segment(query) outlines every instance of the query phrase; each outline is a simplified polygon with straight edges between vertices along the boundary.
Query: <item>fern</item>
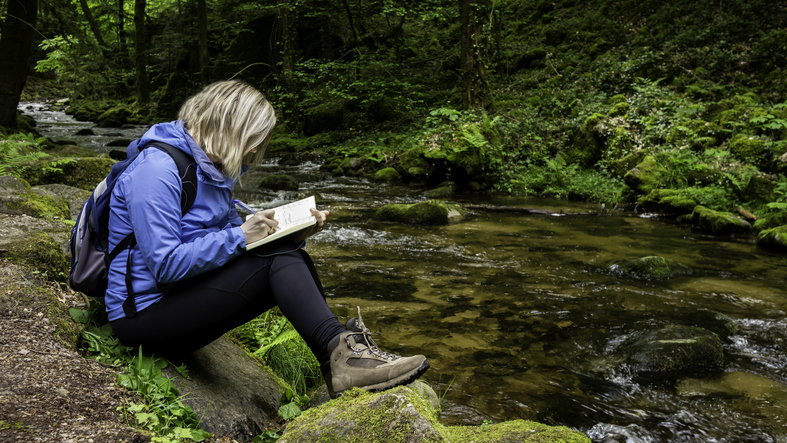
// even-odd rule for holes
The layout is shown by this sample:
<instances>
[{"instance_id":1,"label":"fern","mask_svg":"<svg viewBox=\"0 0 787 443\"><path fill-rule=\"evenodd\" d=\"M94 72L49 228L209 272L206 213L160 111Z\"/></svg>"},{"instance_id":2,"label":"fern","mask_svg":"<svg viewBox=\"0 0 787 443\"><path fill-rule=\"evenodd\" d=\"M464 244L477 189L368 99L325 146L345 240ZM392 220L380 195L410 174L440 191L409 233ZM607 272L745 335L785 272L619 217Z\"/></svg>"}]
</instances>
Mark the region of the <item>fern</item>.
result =
<instances>
[{"instance_id":1,"label":"fern","mask_svg":"<svg viewBox=\"0 0 787 443\"><path fill-rule=\"evenodd\" d=\"M468 131L466 128L462 133L462 139L472 146L478 149L482 149L489 144L482 133L474 131Z\"/></svg>"}]
</instances>

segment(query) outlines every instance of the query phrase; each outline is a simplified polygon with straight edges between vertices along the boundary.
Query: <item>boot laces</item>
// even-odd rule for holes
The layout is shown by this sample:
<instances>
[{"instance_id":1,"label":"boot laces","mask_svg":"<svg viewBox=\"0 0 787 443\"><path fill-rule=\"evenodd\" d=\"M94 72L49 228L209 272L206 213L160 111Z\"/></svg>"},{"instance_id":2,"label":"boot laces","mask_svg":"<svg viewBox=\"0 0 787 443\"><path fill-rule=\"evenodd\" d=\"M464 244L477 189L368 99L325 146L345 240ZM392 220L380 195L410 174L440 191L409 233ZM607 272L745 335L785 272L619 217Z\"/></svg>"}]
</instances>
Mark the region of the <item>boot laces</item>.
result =
<instances>
[{"instance_id":1,"label":"boot laces","mask_svg":"<svg viewBox=\"0 0 787 443\"><path fill-rule=\"evenodd\" d=\"M401 357L395 354L383 351L377 346L371 336L371 331L364 325L360 312L360 307L357 307L358 317L357 325L362 330L359 332L353 332L345 337L348 346L353 350L354 354L359 355L364 351L364 349L351 345L348 337L353 336L356 345L360 340L361 336L369 346L366 349L369 355L374 355L383 359L393 361ZM356 340L355 335L360 338Z\"/></svg>"}]
</instances>

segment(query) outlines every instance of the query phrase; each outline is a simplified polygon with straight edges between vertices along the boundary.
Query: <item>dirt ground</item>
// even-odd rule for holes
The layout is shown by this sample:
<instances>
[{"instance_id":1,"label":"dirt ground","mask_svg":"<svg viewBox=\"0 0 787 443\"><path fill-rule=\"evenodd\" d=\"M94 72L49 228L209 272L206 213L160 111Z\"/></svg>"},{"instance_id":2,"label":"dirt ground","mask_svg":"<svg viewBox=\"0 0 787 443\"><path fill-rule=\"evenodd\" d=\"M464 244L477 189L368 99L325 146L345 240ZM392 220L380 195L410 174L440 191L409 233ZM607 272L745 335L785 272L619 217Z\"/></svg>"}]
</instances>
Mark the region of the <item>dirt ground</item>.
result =
<instances>
[{"instance_id":1,"label":"dirt ground","mask_svg":"<svg viewBox=\"0 0 787 443\"><path fill-rule=\"evenodd\" d=\"M127 442L138 443L152 441L150 436L126 424L126 417L116 409L125 402L134 399L133 395L116 385L117 372L96 362L84 358L74 350L66 348L52 333L55 328L44 314L33 309L17 309L0 313L0 442L52 442L79 443ZM50 288L66 306L83 308L84 303L78 294L68 291L61 291L55 283L48 283ZM0 297L13 296L4 288L0 288ZM231 443L231 439L213 438L212 442Z\"/></svg>"}]
</instances>

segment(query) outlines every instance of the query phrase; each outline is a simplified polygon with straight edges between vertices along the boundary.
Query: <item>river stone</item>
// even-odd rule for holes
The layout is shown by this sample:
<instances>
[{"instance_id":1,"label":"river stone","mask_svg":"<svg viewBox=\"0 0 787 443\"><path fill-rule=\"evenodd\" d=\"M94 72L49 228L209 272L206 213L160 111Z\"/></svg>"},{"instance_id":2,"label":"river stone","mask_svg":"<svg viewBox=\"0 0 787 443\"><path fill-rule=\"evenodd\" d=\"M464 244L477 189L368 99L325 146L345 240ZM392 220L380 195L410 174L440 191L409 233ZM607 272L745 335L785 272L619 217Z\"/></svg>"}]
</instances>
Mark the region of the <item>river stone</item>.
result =
<instances>
[{"instance_id":1,"label":"river stone","mask_svg":"<svg viewBox=\"0 0 787 443\"><path fill-rule=\"evenodd\" d=\"M484 441L517 442L529 441L538 442L564 442L589 443L590 439L584 434L562 427L555 427L522 420L516 420L488 426L444 426L439 423L439 411L418 393L419 386L411 384L379 393L371 393L357 389L350 390L339 398L317 408L306 410L304 414L290 423L278 443L329 441L347 442L352 441L380 442L384 441L411 442L432 442L453 441L457 442Z\"/></svg>"},{"instance_id":2,"label":"river stone","mask_svg":"<svg viewBox=\"0 0 787 443\"><path fill-rule=\"evenodd\" d=\"M71 218L69 202L40 188L30 188L26 182L11 176L0 176L0 213L19 215L23 214L38 218L57 219L65 220Z\"/></svg>"},{"instance_id":3,"label":"river stone","mask_svg":"<svg viewBox=\"0 0 787 443\"><path fill-rule=\"evenodd\" d=\"M787 252L787 225L765 230L759 233L756 243L760 246L780 252Z\"/></svg>"},{"instance_id":4,"label":"river stone","mask_svg":"<svg viewBox=\"0 0 787 443\"><path fill-rule=\"evenodd\" d=\"M676 326L662 329L648 333L629 348L627 362L635 379L642 380L667 380L701 373L714 372L720 369L724 361L722 342L716 334L703 328L680 326Z\"/></svg>"},{"instance_id":5,"label":"river stone","mask_svg":"<svg viewBox=\"0 0 787 443\"><path fill-rule=\"evenodd\" d=\"M636 278L663 278L689 274L691 273L690 268L684 265L667 258L656 256L648 256L613 265L613 269L623 274Z\"/></svg>"},{"instance_id":6,"label":"river stone","mask_svg":"<svg viewBox=\"0 0 787 443\"><path fill-rule=\"evenodd\" d=\"M292 176L281 174L273 174L264 177L259 186L261 188L265 188L273 190L287 190L291 191L298 190L299 186L298 181Z\"/></svg>"},{"instance_id":7,"label":"river stone","mask_svg":"<svg viewBox=\"0 0 787 443\"><path fill-rule=\"evenodd\" d=\"M253 437L262 433L265 429L276 425L278 411L281 397L285 390L276 380L276 378L242 350L228 341L225 337L221 337L207 346L179 359L173 360L176 365L185 364L188 370L189 379L184 379L171 366L163 371L172 378L179 390L184 402L191 407L200 419L200 428L217 436L224 436L241 441L251 441Z\"/></svg>"},{"instance_id":8,"label":"river stone","mask_svg":"<svg viewBox=\"0 0 787 443\"><path fill-rule=\"evenodd\" d=\"M751 232L751 225L745 220L729 212L721 212L712 210L700 205L694 208L692 215L692 221L702 232L717 235L747 234Z\"/></svg>"},{"instance_id":9,"label":"river stone","mask_svg":"<svg viewBox=\"0 0 787 443\"><path fill-rule=\"evenodd\" d=\"M384 168L376 172L373 177L373 181L384 182L396 182L401 181L401 177L398 171L394 168Z\"/></svg>"},{"instance_id":10,"label":"river stone","mask_svg":"<svg viewBox=\"0 0 787 443\"><path fill-rule=\"evenodd\" d=\"M392 204L386 205L376 211L375 218L380 220L407 223L429 225L442 225L462 220L466 214L463 208L459 205L442 202L434 200L428 200L415 204Z\"/></svg>"},{"instance_id":11,"label":"river stone","mask_svg":"<svg viewBox=\"0 0 787 443\"><path fill-rule=\"evenodd\" d=\"M641 194L647 194L656 188L662 177L666 172L664 168L658 164L654 157L650 156L646 156L641 163L624 175L624 181L630 188Z\"/></svg>"},{"instance_id":12,"label":"river stone","mask_svg":"<svg viewBox=\"0 0 787 443\"><path fill-rule=\"evenodd\" d=\"M699 203L694 198L681 195L679 191L668 189L655 189L645 196L640 197L637 201L638 208L648 212L657 212L669 214L690 214Z\"/></svg>"}]
</instances>

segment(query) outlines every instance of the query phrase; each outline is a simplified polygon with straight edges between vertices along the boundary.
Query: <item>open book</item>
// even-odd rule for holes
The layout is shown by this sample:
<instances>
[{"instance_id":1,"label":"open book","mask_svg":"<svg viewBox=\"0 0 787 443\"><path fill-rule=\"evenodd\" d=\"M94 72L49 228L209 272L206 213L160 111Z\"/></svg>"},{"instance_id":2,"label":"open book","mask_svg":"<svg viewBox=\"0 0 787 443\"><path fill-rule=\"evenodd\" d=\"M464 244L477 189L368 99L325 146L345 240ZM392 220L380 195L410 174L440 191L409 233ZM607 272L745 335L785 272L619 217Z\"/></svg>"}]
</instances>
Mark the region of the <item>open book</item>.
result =
<instances>
[{"instance_id":1,"label":"open book","mask_svg":"<svg viewBox=\"0 0 787 443\"><path fill-rule=\"evenodd\" d=\"M317 222L316 218L312 215L310 209L316 207L315 197L311 196L304 199L278 207L273 208L275 212L273 218L279 222L279 224L275 232L260 240L247 244L246 249L249 250L284 237L312 226ZM247 218L252 216L250 214Z\"/></svg>"}]
</instances>

